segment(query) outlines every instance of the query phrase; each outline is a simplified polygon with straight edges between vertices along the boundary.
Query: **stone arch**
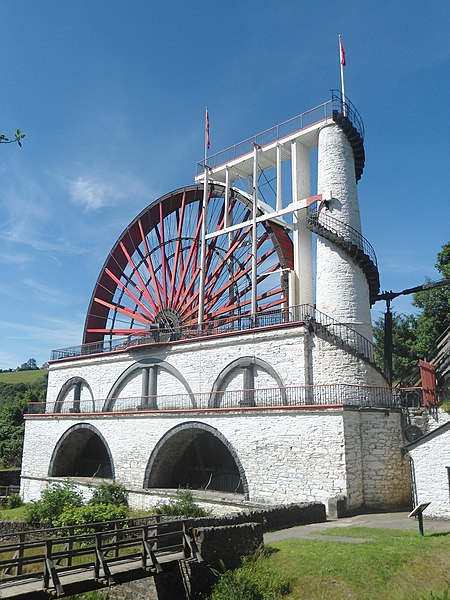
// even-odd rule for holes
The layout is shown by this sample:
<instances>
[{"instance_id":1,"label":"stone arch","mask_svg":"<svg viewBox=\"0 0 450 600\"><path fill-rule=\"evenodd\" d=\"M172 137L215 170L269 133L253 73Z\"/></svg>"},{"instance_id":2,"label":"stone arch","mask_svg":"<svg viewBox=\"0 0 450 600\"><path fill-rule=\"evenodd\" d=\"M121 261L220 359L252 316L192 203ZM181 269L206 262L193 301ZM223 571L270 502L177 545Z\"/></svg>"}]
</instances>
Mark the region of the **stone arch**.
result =
<instances>
[{"instance_id":1,"label":"stone arch","mask_svg":"<svg viewBox=\"0 0 450 600\"><path fill-rule=\"evenodd\" d=\"M196 399L188 382L178 369L169 363L162 359L149 357L138 360L124 371L119 377L113 385L104 404L103 411L108 412L114 411L118 399L117 396L127 381L138 371L143 371L143 377L146 370L147 386L152 379L152 374L148 375L148 370L153 370L153 374L158 370L164 371L169 374L180 382L186 391L186 395L190 404L189 408L197 408ZM158 401L156 385L156 374L154 377L154 384L155 388L152 401L146 404L145 402L147 394L142 393L141 404L136 408L141 409L158 409Z\"/></svg>"},{"instance_id":2,"label":"stone arch","mask_svg":"<svg viewBox=\"0 0 450 600\"><path fill-rule=\"evenodd\" d=\"M253 369L258 367L270 375L277 383L280 393L282 405L288 405L288 401L285 387L281 378L275 369L267 362L257 357L251 356L245 356L237 359L228 364L221 372L216 379L212 388L209 400L209 408L219 408L221 404L224 390L226 381L233 371L238 370L244 370L245 375L247 369ZM245 390L243 396L240 402L240 406L255 406L257 404L252 393L245 394ZM253 385L244 385L244 390L255 386Z\"/></svg>"},{"instance_id":3,"label":"stone arch","mask_svg":"<svg viewBox=\"0 0 450 600\"><path fill-rule=\"evenodd\" d=\"M92 402L92 408L91 412L95 412L95 407L94 396L91 387L84 378L77 376L71 378L64 383L59 392L54 407L54 412L56 413L63 412L64 403L68 394L69 394L72 389L74 390L74 395L72 407L67 411L76 413L81 411L80 400L81 402L81 392L83 388L87 388ZM84 410L81 412L90 412L89 410Z\"/></svg>"},{"instance_id":4,"label":"stone arch","mask_svg":"<svg viewBox=\"0 0 450 600\"><path fill-rule=\"evenodd\" d=\"M171 429L161 438L152 451L144 476L144 488L171 488L188 487L192 489L205 489L229 492L235 492L244 494L245 499L249 499L249 488L246 475L236 451L232 445L220 431L209 425L201 422L191 421L176 426ZM205 466L205 460L211 463Z\"/></svg>"},{"instance_id":5,"label":"stone arch","mask_svg":"<svg viewBox=\"0 0 450 600\"><path fill-rule=\"evenodd\" d=\"M61 437L54 448L50 462L48 473L50 477L96 477L110 479L114 479L114 463L109 446L104 437L97 428L87 423L79 423L69 428Z\"/></svg>"}]
</instances>

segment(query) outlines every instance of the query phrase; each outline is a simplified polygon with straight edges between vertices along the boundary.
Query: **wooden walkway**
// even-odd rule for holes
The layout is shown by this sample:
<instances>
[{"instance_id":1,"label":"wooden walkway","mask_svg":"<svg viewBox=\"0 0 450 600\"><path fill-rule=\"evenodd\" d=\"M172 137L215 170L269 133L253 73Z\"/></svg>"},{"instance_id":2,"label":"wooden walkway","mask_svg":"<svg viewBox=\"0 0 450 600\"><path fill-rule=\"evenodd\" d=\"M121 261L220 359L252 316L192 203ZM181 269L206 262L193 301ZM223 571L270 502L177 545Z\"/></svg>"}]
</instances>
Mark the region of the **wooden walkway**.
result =
<instances>
[{"instance_id":1,"label":"wooden walkway","mask_svg":"<svg viewBox=\"0 0 450 600\"><path fill-rule=\"evenodd\" d=\"M165 564L177 561L203 561L192 533L183 521L173 521L134 525L135 521L122 520L67 528L8 534L0 545L0 598L28 599L66 596L151 576L162 571Z\"/></svg>"}]
</instances>

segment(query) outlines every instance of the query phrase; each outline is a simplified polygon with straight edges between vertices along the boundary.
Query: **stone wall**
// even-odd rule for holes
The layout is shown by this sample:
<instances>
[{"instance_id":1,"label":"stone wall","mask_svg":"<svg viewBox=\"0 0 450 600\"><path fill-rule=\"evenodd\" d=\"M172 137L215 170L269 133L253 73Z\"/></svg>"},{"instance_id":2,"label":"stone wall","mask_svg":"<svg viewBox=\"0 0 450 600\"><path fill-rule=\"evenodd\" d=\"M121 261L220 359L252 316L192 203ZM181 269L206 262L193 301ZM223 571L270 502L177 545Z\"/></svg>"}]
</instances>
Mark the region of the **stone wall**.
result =
<instances>
[{"instance_id":1,"label":"stone wall","mask_svg":"<svg viewBox=\"0 0 450 600\"><path fill-rule=\"evenodd\" d=\"M434 430L429 434L410 445L408 451L411 458L411 466L413 474L413 488L415 505L424 502L430 502L429 507L424 511L424 516L450 519L450 428L447 420L439 429Z\"/></svg>"},{"instance_id":2,"label":"stone wall","mask_svg":"<svg viewBox=\"0 0 450 600\"><path fill-rule=\"evenodd\" d=\"M36 500L50 479L48 474L53 452L60 438L73 426L85 423L99 432L108 446L113 460L116 480L129 490L131 503L134 508L146 509L167 498L166 492L144 488L146 471L152 451L164 436L178 427L205 427L225 440L241 464L248 489L248 502L268 505L307 502L324 502L337 497L345 496L349 511L362 506L393 506L404 503L407 486L404 473L406 466L401 453L402 444L400 410L352 410L334 408L330 409L280 410L214 413L199 413L195 415L139 414L104 416L90 416L83 420L75 415L62 418L47 416L27 419L22 476L22 493L26 501ZM244 502L244 496L233 496L237 501ZM42 435L45 430L46 444L42 444ZM208 507L208 498L199 499Z\"/></svg>"}]
</instances>

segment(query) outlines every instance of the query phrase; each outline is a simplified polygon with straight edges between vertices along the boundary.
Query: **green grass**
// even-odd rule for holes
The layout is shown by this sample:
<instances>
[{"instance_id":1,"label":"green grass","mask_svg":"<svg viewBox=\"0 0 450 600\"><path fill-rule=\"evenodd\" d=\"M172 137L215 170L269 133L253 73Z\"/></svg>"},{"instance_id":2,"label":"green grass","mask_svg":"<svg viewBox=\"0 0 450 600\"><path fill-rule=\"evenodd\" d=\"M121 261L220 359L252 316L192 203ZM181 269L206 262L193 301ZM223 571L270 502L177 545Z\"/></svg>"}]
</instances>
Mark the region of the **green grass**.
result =
<instances>
[{"instance_id":1,"label":"green grass","mask_svg":"<svg viewBox=\"0 0 450 600\"><path fill-rule=\"evenodd\" d=\"M11 384L26 383L33 383L43 379L47 373L47 369L40 369L38 370L31 370L0 373L0 382L5 383Z\"/></svg>"},{"instance_id":2,"label":"green grass","mask_svg":"<svg viewBox=\"0 0 450 600\"><path fill-rule=\"evenodd\" d=\"M290 539L271 543L270 546L274 551L269 560L292 582L292 591L286 598L290 600L317 600L321 599L344 600L421 600L432 597L431 592L442 592L450 587L450 533L428 533L422 539L416 531L386 530L348 527L327 530L326 535L366 538L367 542L358 544L300 539Z\"/></svg>"},{"instance_id":3,"label":"green grass","mask_svg":"<svg viewBox=\"0 0 450 600\"><path fill-rule=\"evenodd\" d=\"M26 509L28 505L25 504L13 509L0 508L0 520L9 521L25 521L25 515Z\"/></svg>"}]
</instances>

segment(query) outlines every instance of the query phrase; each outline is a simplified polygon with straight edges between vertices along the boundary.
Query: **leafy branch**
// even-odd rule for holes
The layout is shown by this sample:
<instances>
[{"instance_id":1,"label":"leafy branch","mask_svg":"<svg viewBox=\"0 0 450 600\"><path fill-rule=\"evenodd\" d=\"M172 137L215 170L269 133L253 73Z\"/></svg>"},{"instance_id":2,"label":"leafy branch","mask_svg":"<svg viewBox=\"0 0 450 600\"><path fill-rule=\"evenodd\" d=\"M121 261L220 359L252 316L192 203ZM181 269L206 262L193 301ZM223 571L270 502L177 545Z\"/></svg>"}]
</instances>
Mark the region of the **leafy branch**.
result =
<instances>
[{"instance_id":1,"label":"leafy branch","mask_svg":"<svg viewBox=\"0 0 450 600\"><path fill-rule=\"evenodd\" d=\"M18 130L14 133L14 139L9 139L6 135L2 134L0 134L0 143L6 144L11 143L17 143L19 147L23 147L22 146L21 140L27 137L26 136L25 134L21 133L20 129L16 129Z\"/></svg>"}]
</instances>

